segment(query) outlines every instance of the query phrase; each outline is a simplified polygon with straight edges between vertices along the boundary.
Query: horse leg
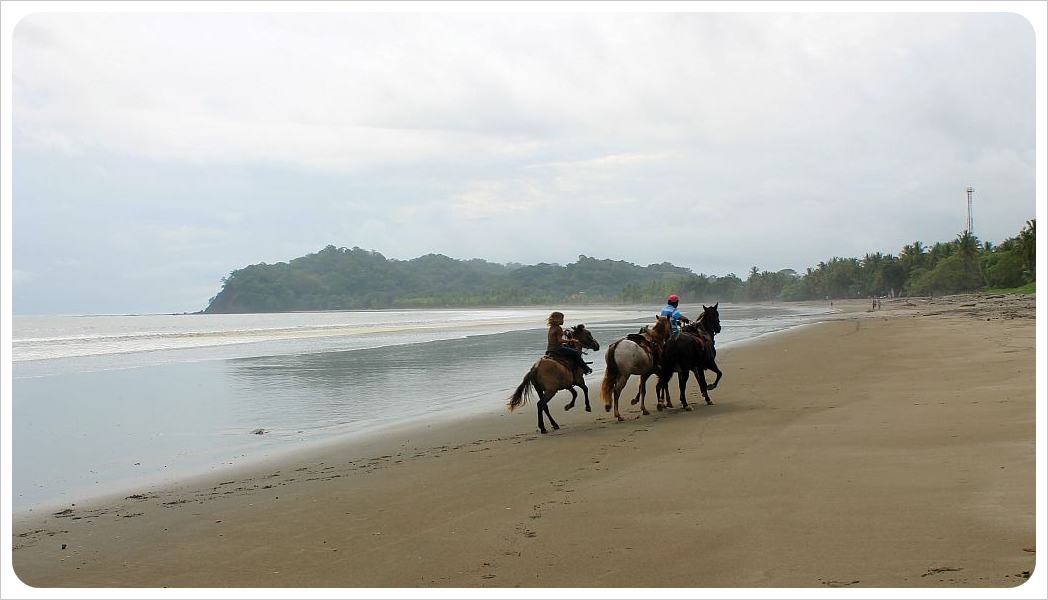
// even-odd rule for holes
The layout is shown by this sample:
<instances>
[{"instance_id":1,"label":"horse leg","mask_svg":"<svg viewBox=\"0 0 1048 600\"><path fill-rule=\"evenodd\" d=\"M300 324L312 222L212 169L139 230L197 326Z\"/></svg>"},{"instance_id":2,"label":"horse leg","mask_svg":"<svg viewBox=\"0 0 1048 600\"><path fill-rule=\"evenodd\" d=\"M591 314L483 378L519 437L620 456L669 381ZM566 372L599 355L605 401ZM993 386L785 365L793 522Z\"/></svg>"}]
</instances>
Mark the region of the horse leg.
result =
<instances>
[{"instance_id":1,"label":"horse leg","mask_svg":"<svg viewBox=\"0 0 1048 600\"><path fill-rule=\"evenodd\" d=\"M559 430L559 424L555 422L549 410L548 405L548 400L543 406L543 410L553 429L555 430Z\"/></svg>"},{"instance_id":2,"label":"horse leg","mask_svg":"<svg viewBox=\"0 0 1048 600\"><path fill-rule=\"evenodd\" d=\"M663 373L659 373L658 381L655 385L655 393L658 397L658 404L657 408L660 410L667 408L673 408L673 398L670 397L670 380L674 378L672 369L668 369Z\"/></svg>"},{"instance_id":3,"label":"horse leg","mask_svg":"<svg viewBox=\"0 0 1048 600\"><path fill-rule=\"evenodd\" d=\"M686 368L679 368L677 373L678 377L678 385L682 410L689 411L693 410L693 407L688 404L686 397L686 388L689 376L689 370Z\"/></svg>"},{"instance_id":4,"label":"horse leg","mask_svg":"<svg viewBox=\"0 0 1048 600\"><path fill-rule=\"evenodd\" d=\"M646 386L646 382L650 376L650 373L640 375L639 389L638 393L640 400L640 405L641 411L643 415L648 415L651 413L645 408Z\"/></svg>"},{"instance_id":5,"label":"horse leg","mask_svg":"<svg viewBox=\"0 0 1048 600\"><path fill-rule=\"evenodd\" d=\"M544 392L537 403L538 419L538 426L541 433L546 435L547 431L543 421L544 412L554 430L558 430L559 426L555 421L550 413L548 406L549 401L556 392L556 389L552 392Z\"/></svg>"},{"instance_id":6,"label":"horse leg","mask_svg":"<svg viewBox=\"0 0 1048 600\"><path fill-rule=\"evenodd\" d=\"M624 421L624 419L620 413L618 404L620 395L628 379L628 375L624 377L622 375L616 379L613 391L613 400L614 416L617 421ZM610 408L605 405L606 411Z\"/></svg>"},{"instance_id":7,"label":"horse leg","mask_svg":"<svg viewBox=\"0 0 1048 600\"><path fill-rule=\"evenodd\" d=\"M567 411L573 408L577 397L577 393L573 387L569 387L568 390L572 395L572 399L569 403L565 405L564 409Z\"/></svg>"},{"instance_id":8,"label":"horse leg","mask_svg":"<svg viewBox=\"0 0 1048 600\"><path fill-rule=\"evenodd\" d=\"M588 394L588 388L582 375L581 370L576 370L574 379L571 387L567 388L572 392L572 399L570 403L564 407L566 411L573 408L578 393L574 390L575 385L583 390L585 401L585 408L586 412L592 412Z\"/></svg>"},{"instance_id":9,"label":"horse leg","mask_svg":"<svg viewBox=\"0 0 1048 600\"><path fill-rule=\"evenodd\" d=\"M646 394L646 382L651 373L640 375L640 380L638 390L636 396L631 401L631 405L635 405L639 402L641 405L641 410L644 415L650 414L648 410L644 407L644 402Z\"/></svg>"},{"instance_id":10,"label":"horse leg","mask_svg":"<svg viewBox=\"0 0 1048 600\"><path fill-rule=\"evenodd\" d=\"M707 405L712 405L713 402L708 393L709 388L705 376L705 369L700 367L696 369L696 378L698 381L700 386L700 390Z\"/></svg>"},{"instance_id":11,"label":"horse leg","mask_svg":"<svg viewBox=\"0 0 1048 600\"><path fill-rule=\"evenodd\" d=\"M722 372L721 371L716 364L715 360L710 362L709 366L707 366L707 370L708 369L716 374L715 381L711 384L708 385L708 389L711 390L716 389L717 386L722 376Z\"/></svg>"},{"instance_id":12,"label":"horse leg","mask_svg":"<svg viewBox=\"0 0 1048 600\"><path fill-rule=\"evenodd\" d=\"M640 389L638 388L637 394L631 400L631 405L635 405L640 401L641 397L640 393Z\"/></svg>"},{"instance_id":13,"label":"horse leg","mask_svg":"<svg viewBox=\"0 0 1048 600\"><path fill-rule=\"evenodd\" d=\"M660 371L657 376L655 388L657 400L657 410L660 411L667 407L668 399L668 379L663 372Z\"/></svg>"}]
</instances>

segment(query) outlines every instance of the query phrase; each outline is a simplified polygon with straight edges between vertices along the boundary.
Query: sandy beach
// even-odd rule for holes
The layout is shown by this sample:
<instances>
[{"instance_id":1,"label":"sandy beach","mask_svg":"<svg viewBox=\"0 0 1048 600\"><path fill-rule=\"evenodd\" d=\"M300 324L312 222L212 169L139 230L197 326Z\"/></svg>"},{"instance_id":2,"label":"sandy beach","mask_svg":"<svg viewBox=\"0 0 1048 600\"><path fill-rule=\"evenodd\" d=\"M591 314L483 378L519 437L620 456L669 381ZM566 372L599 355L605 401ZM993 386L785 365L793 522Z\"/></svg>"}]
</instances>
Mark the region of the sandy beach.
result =
<instances>
[{"instance_id":1,"label":"sandy beach","mask_svg":"<svg viewBox=\"0 0 1048 600\"><path fill-rule=\"evenodd\" d=\"M705 406L693 381L687 392L694 411L655 411L653 380L648 384L650 416L624 401L626 421L616 422L598 398L599 378L589 378L593 412L563 409L571 395L560 391L550 406L562 429L539 435L533 403L519 410L324 447L248 470L48 513L13 518L10 563L5 565L5 597L60 597L61 588L394 588L413 598L439 588L483 589L490 598L509 588L633 588L631 597L685 595L693 588L752 589L769 596L775 589L909 588L986 590L985 597L1044 597L1046 575L1035 570L1038 532L1037 429L1036 310L1034 296L972 296L886 301L875 311L869 301L837 302L843 312L829 321L719 350L718 361L725 377ZM636 379L625 390L632 397Z\"/></svg>"}]
</instances>

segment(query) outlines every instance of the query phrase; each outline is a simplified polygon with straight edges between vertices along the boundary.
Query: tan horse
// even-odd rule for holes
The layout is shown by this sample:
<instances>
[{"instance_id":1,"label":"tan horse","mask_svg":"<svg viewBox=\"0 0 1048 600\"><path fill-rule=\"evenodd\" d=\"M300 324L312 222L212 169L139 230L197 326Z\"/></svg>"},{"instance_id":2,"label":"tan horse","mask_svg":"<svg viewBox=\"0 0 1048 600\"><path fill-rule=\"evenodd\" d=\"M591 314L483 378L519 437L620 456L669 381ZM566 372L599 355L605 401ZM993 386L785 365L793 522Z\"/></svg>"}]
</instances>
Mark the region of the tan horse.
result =
<instances>
[{"instance_id":1,"label":"tan horse","mask_svg":"<svg viewBox=\"0 0 1048 600\"><path fill-rule=\"evenodd\" d=\"M614 417L620 421L624 420L619 411L618 403L622 391L631 375L638 375L640 379L638 395L630 403L635 404L639 401L643 415L650 414L644 405L647 379L656 372L655 352L660 351L671 331L671 325L668 317L657 315L655 325L642 333L631 334L612 343L608 348L605 355L606 367L600 391L606 411L611 411L614 406Z\"/></svg>"},{"instance_id":2,"label":"tan horse","mask_svg":"<svg viewBox=\"0 0 1048 600\"><path fill-rule=\"evenodd\" d=\"M548 402L559 390L568 390L573 395L571 400L565 407L565 411L573 408L578 394L573 387L578 386L583 390L585 399L585 411L591 411L587 387L581 367L567 365L563 362L551 357L545 356L536 361L508 401L509 410L512 411L524 404L530 396L533 389L540 396L537 403L538 427L541 433L547 433L543 418L544 413L555 431L560 428L548 410ZM580 350L584 348L596 351L601 348L585 325L579 324L567 330L566 335L571 341L571 345Z\"/></svg>"}]
</instances>

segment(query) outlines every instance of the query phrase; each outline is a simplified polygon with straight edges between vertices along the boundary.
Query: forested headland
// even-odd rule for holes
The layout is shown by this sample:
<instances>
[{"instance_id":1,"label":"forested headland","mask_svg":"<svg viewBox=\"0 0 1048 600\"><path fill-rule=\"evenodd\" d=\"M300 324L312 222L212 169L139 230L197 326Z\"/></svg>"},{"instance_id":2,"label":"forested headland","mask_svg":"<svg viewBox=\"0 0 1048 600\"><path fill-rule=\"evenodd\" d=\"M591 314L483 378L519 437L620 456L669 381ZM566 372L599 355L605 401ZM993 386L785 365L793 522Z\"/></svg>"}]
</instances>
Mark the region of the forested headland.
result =
<instances>
[{"instance_id":1,"label":"forested headland","mask_svg":"<svg viewBox=\"0 0 1048 600\"><path fill-rule=\"evenodd\" d=\"M542 263L534 265L492 263L481 259L459 260L435 253L408 260L390 259L375 251L330 245L316 253L275 264L257 264L238 269L222 280L222 290L209 301L204 313L241 313L398 308L429 308L593 304L660 304L669 293L682 294L691 303L782 301L939 295L1021 287L1035 283L1035 220L1027 221L1016 235L997 244L982 241L966 230L952 240L925 245L919 241L903 246L899 254L868 253L860 258L833 257L800 273L790 268L770 273L753 266L744 279L733 273L721 276L702 274L667 262L642 266L623 261L579 256L576 262L565 265Z\"/></svg>"}]
</instances>

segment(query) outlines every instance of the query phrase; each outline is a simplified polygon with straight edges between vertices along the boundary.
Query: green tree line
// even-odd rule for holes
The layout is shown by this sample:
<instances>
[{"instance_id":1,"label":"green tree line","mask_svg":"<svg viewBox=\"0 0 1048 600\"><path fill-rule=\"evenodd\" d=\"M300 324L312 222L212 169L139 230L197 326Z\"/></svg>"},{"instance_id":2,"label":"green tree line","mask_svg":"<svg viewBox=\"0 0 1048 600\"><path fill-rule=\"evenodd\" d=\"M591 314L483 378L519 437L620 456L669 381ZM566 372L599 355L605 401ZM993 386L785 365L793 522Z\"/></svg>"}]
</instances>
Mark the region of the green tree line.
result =
<instances>
[{"instance_id":1,"label":"green tree line","mask_svg":"<svg viewBox=\"0 0 1048 600\"><path fill-rule=\"evenodd\" d=\"M481 259L457 260L436 253L409 260L389 259L379 253L355 247L351 249L330 245L320 251L284 263L252 265L235 271L222 280L222 290L208 303L205 313L235 313L396 308L424 308L529 305L564 303L620 302L620 291L624 285L649 287L660 283L668 284L692 273L689 269L674 266L667 263L642 267L622 261L600 260L584 256L566 266L544 263L533 265L491 263Z\"/></svg>"},{"instance_id":2,"label":"green tree line","mask_svg":"<svg viewBox=\"0 0 1048 600\"><path fill-rule=\"evenodd\" d=\"M860 258L832 258L800 273L790 269L770 273L752 266L745 280L732 273L724 276L706 275L667 263L640 266L622 261L579 256L576 262L566 265L543 263L532 265L492 263L481 259L459 260L435 253L409 260L389 259L375 251L331 246L285 263L253 265L234 271L222 281L222 288L204 309L204 313L237 313L367 309L589 304L596 303L659 304L672 292L686 296L692 302L800 300L938 295L1019 286L1035 281L1035 221L1030 219L1016 236L996 245L981 241L969 231L962 232L956 239L927 246L918 241L904 246L898 256L871 252Z\"/></svg>"}]
</instances>

